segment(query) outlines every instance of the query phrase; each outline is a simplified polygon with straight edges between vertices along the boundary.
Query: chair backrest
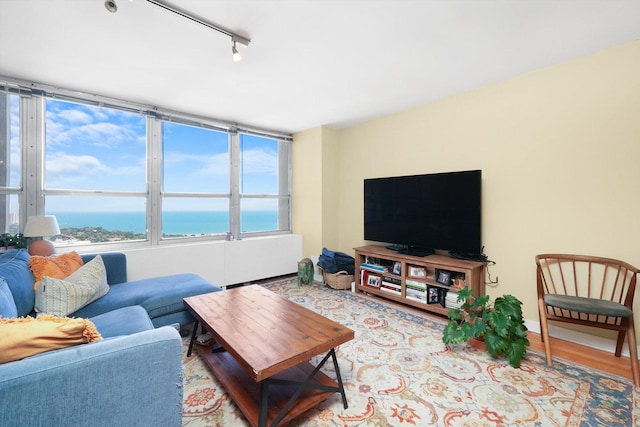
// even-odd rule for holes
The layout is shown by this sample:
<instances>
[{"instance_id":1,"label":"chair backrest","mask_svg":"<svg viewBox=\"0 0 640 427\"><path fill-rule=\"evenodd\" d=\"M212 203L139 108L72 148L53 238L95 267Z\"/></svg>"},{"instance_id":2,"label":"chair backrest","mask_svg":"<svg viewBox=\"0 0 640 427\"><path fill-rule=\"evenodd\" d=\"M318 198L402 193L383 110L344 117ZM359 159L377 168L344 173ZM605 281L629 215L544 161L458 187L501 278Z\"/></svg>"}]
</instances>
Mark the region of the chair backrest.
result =
<instances>
[{"instance_id":1,"label":"chair backrest","mask_svg":"<svg viewBox=\"0 0 640 427\"><path fill-rule=\"evenodd\" d=\"M635 267L623 261L608 258L580 255L558 254L542 254L536 256L538 297L547 294L564 295L612 301L622 304L633 310L633 305L637 276L640 271ZM575 314L563 313L558 312L554 314L566 317L573 317ZM589 319L601 322L603 320Z\"/></svg>"}]
</instances>

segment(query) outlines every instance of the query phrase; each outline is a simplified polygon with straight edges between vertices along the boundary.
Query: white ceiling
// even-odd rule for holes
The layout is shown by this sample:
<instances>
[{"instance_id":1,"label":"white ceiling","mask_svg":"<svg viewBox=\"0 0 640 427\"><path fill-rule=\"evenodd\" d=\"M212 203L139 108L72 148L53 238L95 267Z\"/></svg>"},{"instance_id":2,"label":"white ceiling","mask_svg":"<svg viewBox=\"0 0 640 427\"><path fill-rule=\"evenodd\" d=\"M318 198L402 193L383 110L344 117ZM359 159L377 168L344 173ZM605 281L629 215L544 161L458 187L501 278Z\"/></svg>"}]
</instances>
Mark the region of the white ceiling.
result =
<instances>
[{"instance_id":1,"label":"white ceiling","mask_svg":"<svg viewBox=\"0 0 640 427\"><path fill-rule=\"evenodd\" d=\"M640 39L640 0L467 0L381 0L375 1L353 0L172 0L174 5L251 39L250 47L238 46L244 58L240 63L232 63L230 38L166 11L143 0L116 0L120 9L114 15L105 9L103 0L0 0L0 75L161 107L284 132L295 132L323 125L344 127L539 69L616 45Z\"/></svg>"}]
</instances>

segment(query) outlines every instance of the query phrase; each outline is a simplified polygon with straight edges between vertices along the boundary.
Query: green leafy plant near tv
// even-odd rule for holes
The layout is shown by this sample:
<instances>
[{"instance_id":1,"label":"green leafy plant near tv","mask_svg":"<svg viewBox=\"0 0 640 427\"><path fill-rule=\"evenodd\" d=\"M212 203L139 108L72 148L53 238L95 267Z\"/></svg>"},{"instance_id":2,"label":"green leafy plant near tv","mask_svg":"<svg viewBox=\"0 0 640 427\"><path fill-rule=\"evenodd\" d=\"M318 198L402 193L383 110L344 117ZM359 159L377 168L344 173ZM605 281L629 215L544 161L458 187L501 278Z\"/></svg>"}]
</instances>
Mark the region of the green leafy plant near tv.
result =
<instances>
[{"instance_id":1,"label":"green leafy plant near tv","mask_svg":"<svg viewBox=\"0 0 640 427\"><path fill-rule=\"evenodd\" d=\"M527 338L527 331L522 313L522 302L510 294L498 297L492 304L488 295L475 297L470 288L466 287L459 291L457 301L462 303L461 307L452 309L448 312L449 322L446 326L443 333L443 342L447 344L460 344L474 338L483 340L488 352L494 357L501 355L506 356L510 364L516 368L520 366L521 359L525 356L526 350L530 343Z\"/></svg>"}]
</instances>

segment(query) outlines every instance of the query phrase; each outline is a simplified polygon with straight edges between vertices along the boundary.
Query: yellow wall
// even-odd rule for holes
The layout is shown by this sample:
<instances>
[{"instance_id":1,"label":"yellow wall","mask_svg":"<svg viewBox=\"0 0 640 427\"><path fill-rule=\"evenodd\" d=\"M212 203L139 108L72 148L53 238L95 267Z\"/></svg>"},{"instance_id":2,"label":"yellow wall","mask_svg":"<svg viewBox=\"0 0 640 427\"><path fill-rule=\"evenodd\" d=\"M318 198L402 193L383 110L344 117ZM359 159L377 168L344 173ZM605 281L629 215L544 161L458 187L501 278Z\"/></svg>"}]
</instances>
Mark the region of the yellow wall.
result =
<instances>
[{"instance_id":1,"label":"yellow wall","mask_svg":"<svg viewBox=\"0 0 640 427\"><path fill-rule=\"evenodd\" d=\"M339 158L337 139L337 130L325 127L318 127L296 135L292 150L292 232L303 235L303 255L306 257L319 256L323 247L336 248L339 244L339 196L338 192L339 168L335 160Z\"/></svg>"},{"instance_id":2,"label":"yellow wall","mask_svg":"<svg viewBox=\"0 0 640 427\"><path fill-rule=\"evenodd\" d=\"M292 232L303 235L303 256L308 257L312 256L318 251L313 248L321 247L322 243L322 201L320 196L322 192L321 182L322 172L321 154L322 150L322 128L317 128L297 134L292 149Z\"/></svg>"},{"instance_id":3,"label":"yellow wall","mask_svg":"<svg viewBox=\"0 0 640 427\"><path fill-rule=\"evenodd\" d=\"M640 42L633 42L525 75L338 131L327 140L337 146L333 161L323 157L322 175L327 176L331 167L341 183L324 181L334 186L320 191L338 191L339 210L329 212L323 200L322 216L338 213L339 240L320 243L352 254L352 248L363 244L363 178L475 169L483 171L483 242L486 254L498 264L489 269L493 277L499 277L498 287L486 289L491 296L510 293L524 301L525 318L537 321L534 255L543 252L568 252L619 258L640 266L640 49ZM294 203L303 203L311 189L298 186L301 170L308 170L316 159L294 156ZM305 142L305 133L295 136L294 151ZM304 255L317 255L318 242L314 241L313 252ZM307 238L308 225L297 230ZM322 134L323 127L308 132ZM313 142L323 144L323 136Z\"/></svg>"}]
</instances>

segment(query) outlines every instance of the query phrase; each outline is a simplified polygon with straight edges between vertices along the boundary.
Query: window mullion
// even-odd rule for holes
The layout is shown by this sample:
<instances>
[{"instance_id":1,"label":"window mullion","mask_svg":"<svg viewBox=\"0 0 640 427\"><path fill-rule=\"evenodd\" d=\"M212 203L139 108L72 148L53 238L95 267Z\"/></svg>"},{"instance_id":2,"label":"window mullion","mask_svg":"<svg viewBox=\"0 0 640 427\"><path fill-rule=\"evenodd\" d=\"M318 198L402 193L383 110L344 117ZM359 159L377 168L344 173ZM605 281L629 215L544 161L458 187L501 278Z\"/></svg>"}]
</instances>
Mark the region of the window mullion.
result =
<instances>
[{"instance_id":1,"label":"window mullion","mask_svg":"<svg viewBox=\"0 0 640 427\"><path fill-rule=\"evenodd\" d=\"M234 236L239 237L241 232L240 215L240 176L241 170L240 163L241 159L240 154L240 138L238 132L229 132L230 154L230 189L229 212L230 230Z\"/></svg>"},{"instance_id":2,"label":"window mullion","mask_svg":"<svg viewBox=\"0 0 640 427\"><path fill-rule=\"evenodd\" d=\"M278 145L278 174L279 178L278 182L279 186L278 190L280 198L278 202L278 230L291 230L290 208L291 182L291 164L290 160L291 144L290 142L279 140ZM286 198L282 198L283 194L287 196Z\"/></svg>"},{"instance_id":3,"label":"window mullion","mask_svg":"<svg viewBox=\"0 0 640 427\"><path fill-rule=\"evenodd\" d=\"M5 188L9 187L10 182L11 160L11 108L10 95L7 93L0 93L0 158L2 162L0 166L0 187ZM9 227L10 222L9 219L9 197L4 195L0 195L0 226L5 232Z\"/></svg>"},{"instance_id":4,"label":"window mullion","mask_svg":"<svg viewBox=\"0 0 640 427\"><path fill-rule=\"evenodd\" d=\"M162 125L160 120L149 117L147 119L147 207L147 236L152 245L158 245L162 237L162 168L163 164L162 157L163 150L162 143Z\"/></svg>"},{"instance_id":5,"label":"window mullion","mask_svg":"<svg viewBox=\"0 0 640 427\"><path fill-rule=\"evenodd\" d=\"M23 158L22 179L22 185L24 193L24 207L21 211L20 223L25 224L28 216L44 215L45 210L44 203L44 191L45 187L44 178L45 145L44 124L45 111L43 97L21 97L21 112L20 116L21 130L21 142Z\"/></svg>"}]
</instances>

